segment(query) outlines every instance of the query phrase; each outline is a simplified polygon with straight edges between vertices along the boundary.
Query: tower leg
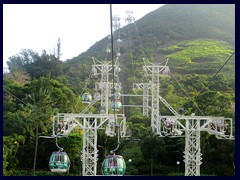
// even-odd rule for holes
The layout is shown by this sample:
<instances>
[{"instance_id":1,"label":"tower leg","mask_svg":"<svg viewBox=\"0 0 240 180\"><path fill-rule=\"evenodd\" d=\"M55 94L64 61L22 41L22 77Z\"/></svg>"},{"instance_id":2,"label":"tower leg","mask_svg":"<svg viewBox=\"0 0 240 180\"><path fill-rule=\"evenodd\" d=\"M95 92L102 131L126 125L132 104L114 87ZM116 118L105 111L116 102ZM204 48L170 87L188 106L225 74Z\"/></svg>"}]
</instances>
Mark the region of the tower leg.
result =
<instances>
[{"instance_id":1,"label":"tower leg","mask_svg":"<svg viewBox=\"0 0 240 180\"><path fill-rule=\"evenodd\" d=\"M98 153L97 146L97 118L93 119L89 118L84 118L84 127L85 127L84 131L83 142L82 161L82 175L85 176L96 176L97 172L97 151Z\"/></svg>"},{"instance_id":2,"label":"tower leg","mask_svg":"<svg viewBox=\"0 0 240 180\"><path fill-rule=\"evenodd\" d=\"M200 140L200 120L198 119L186 119L186 126L185 145L184 157L185 167L185 176L200 176L200 172L201 158Z\"/></svg>"}]
</instances>

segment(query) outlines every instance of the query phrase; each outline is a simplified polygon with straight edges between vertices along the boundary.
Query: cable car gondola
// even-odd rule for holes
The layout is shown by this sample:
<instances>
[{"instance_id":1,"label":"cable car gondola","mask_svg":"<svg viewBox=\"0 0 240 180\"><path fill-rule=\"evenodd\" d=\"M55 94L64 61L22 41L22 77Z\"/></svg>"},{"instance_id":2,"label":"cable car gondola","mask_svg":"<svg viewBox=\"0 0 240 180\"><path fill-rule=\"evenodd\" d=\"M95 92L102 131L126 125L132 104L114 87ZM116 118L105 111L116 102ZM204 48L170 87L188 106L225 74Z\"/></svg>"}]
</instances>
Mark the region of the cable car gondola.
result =
<instances>
[{"instance_id":1,"label":"cable car gondola","mask_svg":"<svg viewBox=\"0 0 240 180\"><path fill-rule=\"evenodd\" d=\"M66 152L58 151L54 151L56 152L52 152L52 154L49 160L49 167L52 173L53 172L64 173L69 172L70 166L70 160Z\"/></svg>"},{"instance_id":2,"label":"cable car gondola","mask_svg":"<svg viewBox=\"0 0 240 180\"><path fill-rule=\"evenodd\" d=\"M93 97L94 97L94 99L100 100L101 96L102 95L98 92L96 92Z\"/></svg>"},{"instance_id":3,"label":"cable car gondola","mask_svg":"<svg viewBox=\"0 0 240 180\"><path fill-rule=\"evenodd\" d=\"M121 93L119 92L115 92L114 95L114 99L115 99L119 100L121 96Z\"/></svg>"},{"instance_id":4,"label":"cable car gondola","mask_svg":"<svg viewBox=\"0 0 240 180\"><path fill-rule=\"evenodd\" d=\"M92 95L91 94L86 92L86 94L85 92L82 96L82 102L85 103L90 103L92 100Z\"/></svg>"},{"instance_id":5,"label":"cable car gondola","mask_svg":"<svg viewBox=\"0 0 240 180\"><path fill-rule=\"evenodd\" d=\"M102 170L102 174L105 175L113 175L120 176L124 175L126 169L126 165L124 160L122 156L121 155L117 155L113 154L114 155L110 155L106 156L105 160L103 161Z\"/></svg>"},{"instance_id":6,"label":"cable car gondola","mask_svg":"<svg viewBox=\"0 0 240 180\"><path fill-rule=\"evenodd\" d=\"M113 100L111 103L111 108L117 110L115 111L120 111L120 109L122 106L121 101L117 99L118 100Z\"/></svg>"}]
</instances>

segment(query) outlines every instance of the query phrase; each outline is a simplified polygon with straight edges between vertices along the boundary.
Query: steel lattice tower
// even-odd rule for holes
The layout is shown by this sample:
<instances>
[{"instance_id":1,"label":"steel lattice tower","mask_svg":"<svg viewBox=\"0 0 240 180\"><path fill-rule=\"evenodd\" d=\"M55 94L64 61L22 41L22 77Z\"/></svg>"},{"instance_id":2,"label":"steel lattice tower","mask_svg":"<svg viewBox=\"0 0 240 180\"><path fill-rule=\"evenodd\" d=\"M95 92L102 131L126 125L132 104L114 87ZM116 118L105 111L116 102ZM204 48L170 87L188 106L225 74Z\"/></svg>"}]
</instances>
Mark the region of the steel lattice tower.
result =
<instances>
[{"instance_id":1,"label":"steel lattice tower","mask_svg":"<svg viewBox=\"0 0 240 180\"><path fill-rule=\"evenodd\" d=\"M161 71L164 75L168 75L169 67L167 66L154 65L151 63L146 61L146 59L143 59L145 64L143 67L144 74L147 75L148 71L151 72L151 83L150 81L151 87L151 126L154 133L159 134L158 122L159 116L159 74ZM146 65L146 63L150 64L151 65Z\"/></svg>"},{"instance_id":2,"label":"steel lattice tower","mask_svg":"<svg viewBox=\"0 0 240 180\"><path fill-rule=\"evenodd\" d=\"M108 114L109 102L110 91L109 82L109 73L112 69L112 66L110 61L105 61L101 62L96 59L97 58L93 58L94 65L92 65L92 71L94 71L94 75L96 76L99 69L101 76L100 84L99 82L97 85L96 91L100 90L101 100L101 110L102 110L101 114ZM96 61L100 62L99 64L96 64Z\"/></svg>"},{"instance_id":3,"label":"steel lattice tower","mask_svg":"<svg viewBox=\"0 0 240 180\"><path fill-rule=\"evenodd\" d=\"M163 137L167 136L176 137L185 137L185 148L184 152L185 172L185 176L200 176L200 168L202 157L200 145L201 132L206 131L211 134L213 134L219 139L234 139L232 132L232 119L230 118L217 117L199 116L181 116L168 104L166 100L159 95L159 76L161 71L164 75L168 75L169 71L169 67L167 66L154 65L148 62L148 64L152 65L146 65L147 62L144 58L144 63L143 70L146 76L148 72L151 72L151 81L149 82L149 86L151 89L151 126L154 133ZM159 109L159 100L161 100L164 104L175 116L161 116ZM139 87L143 84L137 84Z\"/></svg>"}]
</instances>

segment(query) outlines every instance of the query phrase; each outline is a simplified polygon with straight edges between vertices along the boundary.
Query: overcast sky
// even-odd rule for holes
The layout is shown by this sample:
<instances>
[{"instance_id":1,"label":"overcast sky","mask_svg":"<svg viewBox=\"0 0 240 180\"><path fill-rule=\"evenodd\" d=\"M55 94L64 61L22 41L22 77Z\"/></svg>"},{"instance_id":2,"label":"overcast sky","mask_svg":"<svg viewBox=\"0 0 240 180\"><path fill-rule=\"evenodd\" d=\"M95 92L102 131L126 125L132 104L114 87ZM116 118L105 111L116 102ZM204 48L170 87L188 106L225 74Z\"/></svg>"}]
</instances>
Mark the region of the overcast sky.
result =
<instances>
[{"instance_id":1,"label":"overcast sky","mask_svg":"<svg viewBox=\"0 0 240 180\"><path fill-rule=\"evenodd\" d=\"M110 34L110 4L16 4L18 5L10 4L3 4L3 67L6 67L6 62L9 57L19 53L21 49L26 49L28 48L41 53L43 49L49 52L56 48L58 38L60 38L61 44L62 60L70 59L80 54L85 51L96 42ZM136 21L148 13L162 6L162 4L112 4L112 14L120 16L122 26L126 25L125 21L126 15L126 11L132 11Z\"/></svg>"}]
</instances>

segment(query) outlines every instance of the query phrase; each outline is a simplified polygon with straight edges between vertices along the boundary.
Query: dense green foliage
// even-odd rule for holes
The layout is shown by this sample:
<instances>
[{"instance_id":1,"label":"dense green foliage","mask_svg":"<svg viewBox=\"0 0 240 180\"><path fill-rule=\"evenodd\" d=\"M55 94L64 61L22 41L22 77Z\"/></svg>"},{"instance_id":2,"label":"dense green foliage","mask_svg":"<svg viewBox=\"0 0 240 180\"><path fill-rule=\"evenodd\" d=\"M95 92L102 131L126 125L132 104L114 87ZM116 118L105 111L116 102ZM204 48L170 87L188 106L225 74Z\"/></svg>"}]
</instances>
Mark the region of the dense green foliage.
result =
<instances>
[{"instance_id":1,"label":"dense green foliage","mask_svg":"<svg viewBox=\"0 0 240 180\"><path fill-rule=\"evenodd\" d=\"M146 58L149 62L157 64L169 57L168 65L171 73L169 77L160 76L160 94L176 110L180 107L185 108L185 115L193 114L211 116L221 116L235 119L235 60L234 56L224 65L226 61L234 51L235 36L234 29L234 5L186 5L166 5L148 14L136 22L120 29L116 33L120 32L123 43L120 48L122 56L120 58L120 81L123 86L123 92L127 94L142 94L142 90L132 90L132 83L150 81L151 77L143 77L142 58ZM106 37L80 55L66 61L61 61L60 40L57 45L57 54L49 54L44 51L40 54L30 49L24 49L19 53L10 57L8 63L10 72L3 75L3 92L3 172L4 176L28 176L33 175L34 154L37 149L37 154L34 174L38 176L59 176L59 174L50 173L48 169L48 161L52 151L57 150L54 139L43 139L38 136L51 135L52 117L58 113L80 113L86 106L80 99L83 92L88 91L93 94L95 85L100 79L90 77L92 56L100 60L106 57L105 49L110 40ZM131 136L123 139L117 153L122 154L125 159L127 167L126 175L155 175L170 176L183 175L184 169L183 154L185 143L184 138L160 138L152 133L150 125L150 117L142 116L141 108L130 107L125 109L128 128L131 132ZM201 149L203 156L201 168L201 175L220 175L229 176L235 175L235 141L219 140L213 136L203 132L201 138ZM77 129L66 138L61 138L58 143L68 154L71 160L71 166L70 175L80 175L81 163L80 159L83 139L81 130ZM117 146L117 137L108 137L103 131L98 130L98 174L101 174L101 163L110 150ZM138 105L142 103L141 97L124 97L124 104ZM160 113L164 115L172 115L169 109L160 102ZM99 113L99 103L97 103L87 112ZM178 174L176 161L181 161ZM115 40L118 34L114 34ZM220 72L216 73L222 67Z\"/></svg>"}]
</instances>

